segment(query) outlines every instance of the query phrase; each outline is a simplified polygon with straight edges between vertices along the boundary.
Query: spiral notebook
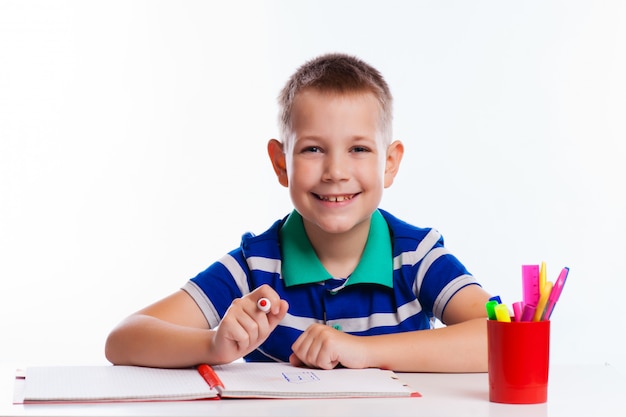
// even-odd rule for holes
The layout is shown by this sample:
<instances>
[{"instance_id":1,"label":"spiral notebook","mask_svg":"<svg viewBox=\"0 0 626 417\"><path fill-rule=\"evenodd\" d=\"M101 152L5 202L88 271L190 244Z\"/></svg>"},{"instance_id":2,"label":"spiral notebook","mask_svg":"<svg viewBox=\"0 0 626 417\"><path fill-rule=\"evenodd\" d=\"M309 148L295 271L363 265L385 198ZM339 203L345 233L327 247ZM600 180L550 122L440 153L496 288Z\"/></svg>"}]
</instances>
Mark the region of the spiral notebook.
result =
<instances>
[{"instance_id":1,"label":"spiral notebook","mask_svg":"<svg viewBox=\"0 0 626 417\"><path fill-rule=\"evenodd\" d=\"M202 365L198 368L182 369L168 369L127 366L56 366L27 368L24 376L19 379L21 394L16 396L16 403L119 402L136 401L173 401L226 398L332 398L365 397L420 397L419 393L404 384L394 372L375 368L363 369L345 369L323 370L297 367L281 363L233 363L225 365L215 366Z\"/></svg>"}]
</instances>

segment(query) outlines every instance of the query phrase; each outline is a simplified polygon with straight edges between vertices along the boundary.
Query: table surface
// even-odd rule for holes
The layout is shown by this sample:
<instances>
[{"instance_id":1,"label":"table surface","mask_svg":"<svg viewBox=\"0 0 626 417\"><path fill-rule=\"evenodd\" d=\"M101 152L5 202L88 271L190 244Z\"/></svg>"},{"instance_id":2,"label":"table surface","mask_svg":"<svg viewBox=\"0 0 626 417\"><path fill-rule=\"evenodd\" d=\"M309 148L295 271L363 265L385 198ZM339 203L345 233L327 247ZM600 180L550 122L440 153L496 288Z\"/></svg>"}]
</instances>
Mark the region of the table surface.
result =
<instances>
[{"instance_id":1,"label":"table surface","mask_svg":"<svg viewBox=\"0 0 626 417\"><path fill-rule=\"evenodd\" d=\"M548 403L528 405L511 405L491 403L488 399L488 382L486 373L464 374L401 373L400 377L423 395L419 398L290 399L273 400L263 399L229 399L210 401L74 404L47 404L31 405L13 404L15 368L4 366L0 369L0 416L219 416L356 416L360 417L373 416L447 416L535 417L548 416L626 416L626 403L621 396L626 390L626 375L610 365L572 365L551 365L548 398Z\"/></svg>"}]
</instances>

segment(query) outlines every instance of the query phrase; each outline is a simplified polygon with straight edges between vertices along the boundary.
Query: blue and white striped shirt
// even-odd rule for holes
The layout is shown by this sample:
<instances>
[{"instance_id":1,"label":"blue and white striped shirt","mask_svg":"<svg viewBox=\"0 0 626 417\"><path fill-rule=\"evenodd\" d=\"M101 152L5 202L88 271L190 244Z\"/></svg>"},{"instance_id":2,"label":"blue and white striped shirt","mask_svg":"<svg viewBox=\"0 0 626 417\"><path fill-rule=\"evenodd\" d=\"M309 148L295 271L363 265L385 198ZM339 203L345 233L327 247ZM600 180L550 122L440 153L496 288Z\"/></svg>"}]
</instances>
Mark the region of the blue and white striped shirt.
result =
<instances>
[{"instance_id":1,"label":"blue and white striped shirt","mask_svg":"<svg viewBox=\"0 0 626 417\"><path fill-rule=\"evenodd\" d=\"M286 219L278 220L263 234L256 236L249 234L243 236L241 245L186 283L183 289L191 295L204 314L211 328L216 327L234 299L247 294L263 284L269 284L290 306L286 316L263 344L244 358L249 361L289 361L292 345L300 334L313 323L324 323L354 335L376 335L429 329L431 317L441 318L448 302L457 291L466 286L477 283L462 264L444 247L442 236L434 229L414 227L384 211L379 210L388 224L392 241L393 263L393 288L376 284L358 284L343 286L345 279L330 279L317 283L286 287L281 275L281 257L279 231Z\"/></svg>"}]
</instances>

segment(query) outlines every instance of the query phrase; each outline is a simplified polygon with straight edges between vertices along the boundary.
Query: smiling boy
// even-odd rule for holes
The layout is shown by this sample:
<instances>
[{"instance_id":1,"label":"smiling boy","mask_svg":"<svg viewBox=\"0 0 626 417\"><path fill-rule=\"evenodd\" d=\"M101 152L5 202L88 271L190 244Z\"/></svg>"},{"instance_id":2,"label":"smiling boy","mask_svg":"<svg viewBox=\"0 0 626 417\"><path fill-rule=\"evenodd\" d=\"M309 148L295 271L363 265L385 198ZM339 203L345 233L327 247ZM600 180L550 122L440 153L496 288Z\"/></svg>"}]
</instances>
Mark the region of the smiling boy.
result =
<instances>
[{"instance_id":1,"label":"smiling boy","mask_svg":"<svg viewBox=\"0 0 626 417\"><path fill-rule=\"evenodd\" d=\"M271 139L267 151L280 184L288 188L295 210L259 236L244 235L241 245L187 283L181 290L127 318L110 333L106 346L106 356L112 363L167 367L226 363L242 357L250 361L273 360L328 369L339 365L352 368L378 367L404 371L466 372L486 370L485 303L489 297L462 264L444 248L441 236L435 230L413 227L378 208L384 188L391 187L404 153L403 143L391 139L392 99L387 84L377 70L355 57L332 53L305 63L290 79L281 94L281 140ZM257 308L257 301L264 296L272 305L267 314ZM431 317L437 317L447 326L430 330Z\"/></svg>"}]
</instances>

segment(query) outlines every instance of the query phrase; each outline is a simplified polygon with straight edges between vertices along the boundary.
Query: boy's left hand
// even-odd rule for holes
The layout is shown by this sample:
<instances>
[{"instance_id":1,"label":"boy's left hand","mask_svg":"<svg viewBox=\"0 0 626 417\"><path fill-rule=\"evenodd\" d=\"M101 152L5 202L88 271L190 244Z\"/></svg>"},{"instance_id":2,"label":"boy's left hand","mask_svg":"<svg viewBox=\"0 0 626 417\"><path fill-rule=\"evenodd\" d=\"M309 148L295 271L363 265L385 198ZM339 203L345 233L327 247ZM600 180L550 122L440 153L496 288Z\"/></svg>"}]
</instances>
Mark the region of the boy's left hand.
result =
<instances>
[{"instance_id":1,"label":"boy's left hand","mask_svg":"<svg viewBox=\"0 0 626 417\"><path fill-rule=\"evenodd\" d=\"M292 346L293 353L290 357L290 363L295 366L305 366L324 369L332 369L340 364L345 367L350 368L363 368L367 367L365 342L364 338L347 334L333 328L327 325L319 324L313 324L299 336Z\"/></svg>"}]
</instances>

